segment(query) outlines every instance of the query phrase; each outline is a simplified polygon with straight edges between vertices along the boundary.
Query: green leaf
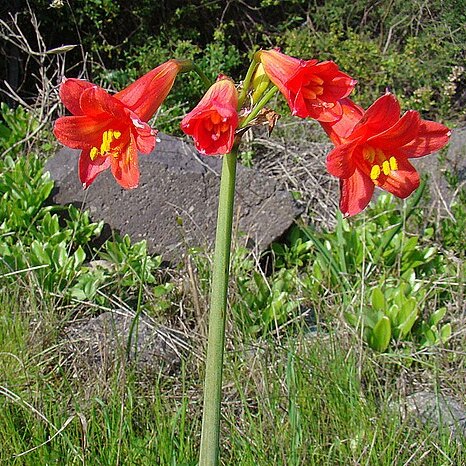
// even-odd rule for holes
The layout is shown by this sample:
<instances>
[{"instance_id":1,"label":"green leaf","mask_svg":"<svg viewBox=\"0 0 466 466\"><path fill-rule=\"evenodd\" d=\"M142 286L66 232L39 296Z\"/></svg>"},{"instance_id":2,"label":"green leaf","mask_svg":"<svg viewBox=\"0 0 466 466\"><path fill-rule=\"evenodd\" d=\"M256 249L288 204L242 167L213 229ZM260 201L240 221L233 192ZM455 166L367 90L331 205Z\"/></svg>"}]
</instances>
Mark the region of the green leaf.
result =
<instances>
[{"instance_id":1,"label":"green leaf","mask_svg":"<svg viewBox=\"0 0 466 466\"><path fill-rule=\"evenodd\" d=\"M429 319L429 325L434 326L436 326L444 317L447 311L446 307L442 307L437 310L433 313L432 314Z\"/></svg>"},{"instance_id":2,"label":"green leaf","mask_svg":"<svg viewBox=\"0 0 466 466\"><path fill-rule=\"evenodd\" d=\"M384 311L386 306L385 298L383 293L379 287L373 289L372 294L371 300L372 306L375 310L380 311Z\"/></svg>"},{"instance_id":3,"label":"green leaf","mask_svg":"<svg viewBox=\"0 0 466 466\"><path fill-rule=\"evenodd\" d=\"M358 322L358 317L353 313L347 311L343 311L345 312L343 313L346 320L351 326L356 327Z\"/></svg>"},{"instance_id":4,"label":"green leaf","mask_svg":"<svg viewBox=\"0 0 466 466\"><path fill-rule=\"evenodd\" d=\"M407 317L406 316L400 325L398 326L399 334L399 338L404 338L411 330L418 317L418 313L416 308Z\"/></svg>"},{"instance_id":5,"label":"green leaf","mask_svg":"<svg viewBox=\"0 0 466 466\"><path fill-rule=\"evenodd\" d=\"M449 322L441 327L439 334L441 342L444 343L451 337L452 329L451 325Z\"/></svg>"},{"instance_id":6,"label":"green leaf","mask_svg":"<svg viewBox=\"0 0 466 466\"><path fill-rule=\"evenodd\" d=\"M373 329L372 334L373 338L372 339L371 346L374 350L382 352L386 350L390 342L391 336L391 325L390 320L387 316L383 316L377 323Z\"/></svg>"},{"instance_id":7,"label":"green leaf","mask_svg":"<svg viewBox=\"0 0 466 466\"><path fill-rule=\"evenodd\" d=\"M402 304L398 313L396 324L402 325L405 321L410 319L411 314L414 312L417 314L417 302L416 298L412 297L409 298Z\"/></svg>"},{"instance_id":8,"label":"green leaf","mask_svg":"<svg viewBox=\"0 0 466 466\"><path fill-rule=\"evenodd\" d=\"M5 124L0 123L0 138L4 139L8 139L10 136L12 131L4 125Z\"/></svg>"},{"instance_id":9,"label":"green leaf","mask_svg":"<svg viewBox=\"0 0 466 466\"><path fill-rule=\"evenodd\" d=\"M50 257L47 254L44 249L44 245L39 243L38 241L34 240L31 244L31 250L33 257L32 257L34 261L32 265L36 265L49 264L51 263Z\"/></svg>"}]
</instances>

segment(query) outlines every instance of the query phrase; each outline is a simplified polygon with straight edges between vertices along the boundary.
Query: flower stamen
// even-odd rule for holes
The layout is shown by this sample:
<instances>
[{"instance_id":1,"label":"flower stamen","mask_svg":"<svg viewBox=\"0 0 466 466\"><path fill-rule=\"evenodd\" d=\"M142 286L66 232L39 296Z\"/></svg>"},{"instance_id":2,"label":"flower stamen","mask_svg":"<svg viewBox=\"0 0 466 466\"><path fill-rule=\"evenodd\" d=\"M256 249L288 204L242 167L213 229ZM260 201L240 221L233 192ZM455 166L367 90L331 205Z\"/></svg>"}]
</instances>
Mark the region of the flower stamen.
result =
<instances>
[{"instance_id":1,"label":"flower stamen","mask_svg":"<svg viewBox=\"0 0 466 466\"><path fill-rule=\"evenodd\" d=\"M90 151L90 157L93 162L98 156L106 156L111 150L111 145L113 142L121 137L121 132L117 130L109 129L103 133L102 138L102 142L100 146L100 151L98 147L92 147ZM113 156L118 156L118 150Z\"/></svg>"},{"instance_id":2,"label":"flower stamen","mask_svg":"<svg viewBox=\"0 0 466 466\"><path fill-rule=\"evenodd\" d=\"M375 165L371 167L370 178L374 181L376 181L380 175L381 170L379 165Z\"/></svg>"},{"instance_id":3,"label":"flower stamen","mask_svg":"<svg viewBox=\"0 0 466 466\"><path fill-rule=\"evenodd\" d=\"M218 141L223 133L227 133L230 127L228 123L226 118L222 118L219 113L216 112L211 114L210 119L206 121L206 127L209 132L211 132L211 139L214 141Z\"/></svg>"},{"instance_id":4,"label":"flower stamen","mask_svg":"<svg viewBox=\"0 0 466 466\"><path fill-rule=\"evenodd\" d=\"M363 159L369 164L370 168L370 177L374 183L374 184L378 185L379 183L378 179L382 174L388 177L394 171L398 170L398 163L397 159L393 156L388 157L382 149L369 146L367 146L362 150Z\"/></svg>"}]
</instances>

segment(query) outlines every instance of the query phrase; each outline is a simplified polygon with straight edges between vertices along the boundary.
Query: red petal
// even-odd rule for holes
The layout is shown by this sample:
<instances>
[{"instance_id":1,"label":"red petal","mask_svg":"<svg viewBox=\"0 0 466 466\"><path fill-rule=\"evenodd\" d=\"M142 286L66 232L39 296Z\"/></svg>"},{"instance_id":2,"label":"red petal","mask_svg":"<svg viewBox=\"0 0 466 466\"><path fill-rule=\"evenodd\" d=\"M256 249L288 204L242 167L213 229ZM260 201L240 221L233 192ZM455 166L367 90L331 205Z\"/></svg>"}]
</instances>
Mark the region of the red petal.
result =
<instances>
[{"instance_id":1,"label":"red petal","mask_svg":"<svg viewBox=\"0 0 466 466\"><path fill-rule=\"evenodd\" d=\"M342 108L339 102L335 102L333 107L317 106L309 106L308 108L309 110L307 114L302 117L309 117L315 119L320 122L326 122L330 123L335 122L341 119L342 115Z\"/></svg>"},{"instance_id":2,"label":"red petal","mask_svg":"<svg viewBox=\"0 0 466 466\"><path fill-rule=\"evenodd\" d=\"M293 79L296 73L300 72L302 67L309 66L316 64L318 60L310 60L306 62L302 60L286 55L276 50L260 51L259 54L260 60L268 77L279 89L282 94L286 97L289 92L289 89L286 83L292 79Z\"/></svg>"},{"instance_id":3,"label":"red petal","mask_svg":"<svg viewBox=\"0 0 466 466\"><path fill-rule=\"evenodd\" d=\"M359 143L359 140L346 143L336 147L327 155L327 171L334 176L346 179L353 175L356 166L354 162L354 153Z\"/></svg>"},{"instance_id":4,"label":"red petal","mask_svg":"<svg viewBox=\"0 0 466 466\"><path fill-rule=\"evenodd\" d=\"M314 113L314 109L312 105L308 104L302 93L302 88L299 88L297 92L293 93L286 89L284 95L286 99L293 116L297 116L301 118L306 118L310 115L313 119L314 117L310 114ZM315 102L317 105L317 98Z\"/></svg>"},{"instance_id":5,"label":"red petal","mask_svg":"<svg viewBox=\"0 0 466 466\"><path fill-rule=\"evenodd\" d=\"M132 189L137 187L139 183L138 155L135 141L133 136L131 135L130 143L126 146L126 150L117 157L111 157L111 170L117 182L125 189Z\"/></svg>"},{"instance_id":6,"label":"red petal","mask_svg":"<svg viewBox=\"0 0 466 466\"><path fill-rule=\"evenodd\" d=\"M397 159L398 169L392 172L387 176L381 174L379 181L380 182L379 187L391 193L400 198L406 198L416 189L417 189L420 183L419 175L415 169L407 159Z\"/></svg>"},{"instance_id":7,"label":"red petal","mask_svg":"<svg viewBox=\"0 0 466 466\"><path fill-rule=\"evenodd\" d=\"M233 119L233 121L228 120L229 126L228 131L222 133L219 139L215 140L212 137L212 132L206 128L205 123L206 119L210 120L211 111L204 111L199 115L191 119L187 122L183 120L181 127L185 133L193 137L195 144L197 150L204 155L212 156L213 155L223 155L230 152L234 142L235 134L235 130L237 126L237 117Z\"/></svg>"},{"instance_id":8,"label":"red petal","mask_svg":"<svg viewBox=\"0 0 466 466\"><path fill-rule=\"evenodd\" d=\"M146 123L140 120L138 116L135 113L128 109L126 109L127 114L132 124L132 133L135 139L137 148L139 151L145 154L149 154L154 149L156 142L155 136L156 138L157 131L153 129Z\"/></svg>"},{"instance_id":9,"label":"red petal","mask_svg":"<svg viewBox=\"0 0 466 466\"><path fill-rule=\"evenodd\" d=\"M202 98L196 107L199 110L210 109L214 103L215 109L224 117L229 117L237 114L236 109L238 102L238 94L234 83L230 79L226 78L218 81L211 86Z\"/></svg>"},{"instance_id":10,"label":"red petal","mask_svg":"<svg viewBox=\"0 0 466 466\"><path fill-rule=\"evenodd\" d=\"M69 116L59 118L55 123L53 132L57 139L63 144L72 148L89 148L95 145L100 145L101 136L105 128L109 126L110 121L107 119L97 120L87 116Z\"/></svg>"},{"instance_id":11,"label":"red petal","mask_svg":"<svg viewBox=\"0 0 466 466\"><path fill-rule=\"evenodd\" d=\"M391 127L399 120L400 114L400 106L395 96L388 93L378 99L368 108L363 117L355 127L351 137L352 139L362 136L368 138L385 131Z\"/></svg>"},{"instance_id":12,"label":"red petal","mask_svg":"<svg viewBox=\"0 0 466 466\"><path fill-rule=\"evenodd\" d=\"M323 88L324 92L319 98L326 102L334 102L347 97L353 90L357 82L345 73L341 72L336 64L331 61L327 61L316 64L311 71L324 80Z\"/></svg>"},{"instance_id":13,"label":"red petal","mask_svg":"<svg viewBox=\"0 0 466 466\"><path fill-rule=\"evenodd\" d=\"M302 118L310 117L321 121L330 122L338 120L341 117L342 109L338 101L346 97L353 89L356 81L340 71L335 63L329 61L316 64L315 60L305 62L301 60L301 63L294 75L290 76L280 89L285 96L291 109L293 114ZM320 78L323 93L313 99L303 97L303 88L307 86L311 79L316 77Z\"/></svg>"},{"instance_id":14,"label":"red petal","mask_svg":"<svg viewBox=\"0 0 466 466\"><path fill-rule=\"evenodd\" d=\"M138 130L135 137L137 149L143 154L147 154L151 153L154 149L156 144L156 133L151 129L148 131Z\"/></svg>"},{"instance_id":15,"label":"red petal","mask_svg":"<svg viewBox=\"0 0 466 466\"><path fill-rule=\"evenodd\" d=\"M360 120L364 114L364 110L353 102L348 97L340 101L340 104L342 108L342 116L337 122L319 122L327 134L335 145L343 144L348 136L350 135L354 127Z\"/></svg>"},{"instance_id":16,"label":"red petal","mask_svg":"<svg viewBox=\"0 0 466 466\"><path fill-rule=\"evenodd\" d=\"M60 87L59 94L61 100L67 109L74 115L82 115L85 113L81 110L80 103L80 99L83 91L93 86L93 84L87 81L78 79L70 78L64 78L64 80Z\"/></svg>"},{"instance_id":17,"label":"red petal","mask_svg":"<svg viewBox=\"0 0 466 466\"><path fill-rule=\"evenodd\" d=\"M80 102L82 111L87 115L99 118L106 118L113 117L117 119L121 119L126 120L125 107L121 102L109 94L103 89L97 86L86 89L82 94ZM126 121L122 124L127 124Z\"/></svg>"},{"instance_id":18,"label":"red petal","mask_svg":"<svg viewBox=\"0 0 466 466\"><path fill-rule=\"evenodd\" d=\"M384 149L389 151L394 148L398 148L407 144L414 140L418 132L419 125L421 120L418 112L414 111L408 111L390 128L382 133L368 139L367 141L370 145Z\"/></svg>"},{"instance_id":19,"label":"red petal","mask_svg":"<svg viewBox=\"0 0 466 466\"><path fill-rule=\"evenodd\" d=\"M115 95L115 97L137 114L142 121L148 121L155 113L170 91L177 75L181 68L180 63L176 60L170 60L155 68Z\"/></svg>"},{"instance_id":20,"label":"red petal","mask_svg":"<svg viewBox=\"0 0 466 466\"><path fill-rule=\"evenodd\" d=\"M451 131L445 126L439 123L429 121L421 119L417 136L413 141L400 148L400 152L407 157L421 157L439 150L449 142Z\"/></svg>"},{"instance_id":21,"label":"red petal","mask_svg":"<svg viewBox=\"0 0 466 466\"><path fill-rule=\"evenodd\" d=\"M85 149L87 150L83 150L80 156L78 165L79 177L83 185L84 189L88 188L95 179L97 175L106 169L110 166L110 157L104 157L98 156L93 160L91 160L90 155L90 149Z\"/></svg>"},{"instance_id":22,"label":"red petal","mask_svg":"<svg viewBox=\"0 0 466 466\"><path fill-rule=\"evenodd\" d=\"M340 211L346 216L351 216L360 213L369 203L372 197L374 190L374 184L370 178L357 168L356 168L353 174L350 178L344 179L340 181Z\"/></svg>"}]
</instances>

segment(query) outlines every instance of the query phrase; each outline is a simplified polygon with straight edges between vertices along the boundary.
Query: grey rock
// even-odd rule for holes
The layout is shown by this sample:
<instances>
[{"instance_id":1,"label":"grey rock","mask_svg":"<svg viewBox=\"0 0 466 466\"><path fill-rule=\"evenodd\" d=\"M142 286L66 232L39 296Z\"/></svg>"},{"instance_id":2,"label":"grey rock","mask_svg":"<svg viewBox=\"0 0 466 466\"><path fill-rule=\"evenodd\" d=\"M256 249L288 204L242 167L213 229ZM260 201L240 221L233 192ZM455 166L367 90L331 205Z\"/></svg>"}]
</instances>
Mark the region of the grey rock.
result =
<instances>
[{"instance_id":1,"label":"grey rock","mask_svg":"<svg viewBox=\"0 0 466 466\"><path fill-rule=\"evenodd\" d=\"M429 175L428 184L431 196L431 208L435 207L441 211L449 211L451 203L455 201L457 192L454 191L448 183L445 175L447 171L457 176L460 186L466 182L466 127L461 127L452 130L452 133L449 144L443 157L439 157L438 153L433 154L423 157L409 160L422 175L425 174Z\"/></svg>"},{"instance_id":2,"label":"grey rock","mask_svg":"<svg viewBox=\"0 0 466 466\"><path fill-rule=\"evenodd\" d=\"M450 141L446 158L447 168L457 174L460 182L466 182L466 127L460 127L452 131L452 135Z\"/></svg>"},{"instance_id":3,"label":"grey rock","mask_svg":"<svg viewBox=\"0 0 466 466\"><path fill-rule=\"evenodd\" d=\"M162 135L153 153L139 157L141 175L140 186L133 190L122 190L115 181L109 170L99 175L92 185L84 192L78 178L77 169L78 151L65 148L47 162L46 167L57 186L52 200L58 204L74 204L89 209L94 222L102 220L120 234L128 234L135 242L146 238L150 252L161 254L165 260L178 261L187 247L199 246L210 248L214 241L221 166L221 159L216 157L201 157L192 146L175 137ZM277 181L255 170L238 165L234 223L240 243L256 247L261 252L284 234L302 211Z\"/></svg>"},{"instance_id":4,"label":"grey rock","mask_svg":"<svg viewBox=\"0 0 466 466\"><path fill-rule=\"evenodd\" d=\"M436 428L442 427L449 429L454 437L458 438L466 436L466 411L464 406L450 396L439 393L438 395L431 392L424 391L415 393L407 397L405 404L405 409L407 415L415 418L423 424Z\"/></svg>"},{"instance_id":5,"label":"grey rock","mask_svg":"<svg viewBox=\"0 0 466 466\"><path fill-rule=\"evenodd\" d=\"M73 376L83 380L95 379L98 375L101 383L110 378L117 368L131 363L138 373L150 374L157 373L161 370L168 373L176 371L180 364L180 350L185 344L175 333L161 326L154 326L147 317L141 316L135 321L134 316L123 310L112 312L106 312L96 317L72 323L65 329L62 347L62 364L70 369Z\"/></svg>"}]
</instances>

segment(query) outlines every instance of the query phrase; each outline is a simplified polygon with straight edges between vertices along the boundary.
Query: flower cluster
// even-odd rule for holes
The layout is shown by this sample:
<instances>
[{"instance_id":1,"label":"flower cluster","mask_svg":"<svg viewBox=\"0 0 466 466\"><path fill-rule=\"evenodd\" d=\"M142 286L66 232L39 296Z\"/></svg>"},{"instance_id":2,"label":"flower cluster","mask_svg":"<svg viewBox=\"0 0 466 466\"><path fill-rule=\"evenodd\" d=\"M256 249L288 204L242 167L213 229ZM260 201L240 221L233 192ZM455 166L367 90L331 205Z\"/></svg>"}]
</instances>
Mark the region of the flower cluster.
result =
<instances>
[{"instance_id":1,"label":"flower cluster","mask_svg":"<svg viewBox=\"0 0 466 466\"><path fill-rule=\"evenodd\" d=\"M278 50L260 50L255 56L249 71L239 90L231 79L222 75L210 87L196 107L183 118L180 129L193 138L199 152L205 155L221 155L229 153L235 143L250 125L265 122L260 113L277 88L285 98L293 115L317 120L336 147L327 156L327 168L329 173L339 178L341 190L340 209L347 217L363 211L371 199L376 186L401 198L409 196L419 185L419 175L408 159L422 157L440 149L448 142L450 131L445 125L420 119L419 112L409 111L400 117L400 106L395 96L389 93L381 97L365 111L348 98L358 81L341 71L333 61L302 60L285 55ZM79 162L79 175L84 187L88 187L100 172L110 167L117 182L124 188L135 188L139 182L138 151L146 155L154 149L156 132L147 123L157 110L171 89L177 75L184 67L184 62L170 60L145 75L122 91L112 96L101 88L83 80L66 79L60 89L61 99L72 115L57 119L54 130L56 136L64 145L82 150ZM269 125L274 125L275 119L266 115Z\"/></svg>"}]
</instances>

